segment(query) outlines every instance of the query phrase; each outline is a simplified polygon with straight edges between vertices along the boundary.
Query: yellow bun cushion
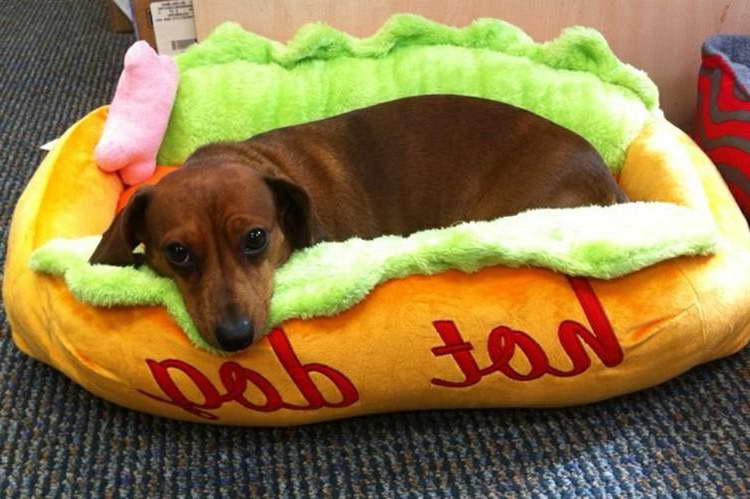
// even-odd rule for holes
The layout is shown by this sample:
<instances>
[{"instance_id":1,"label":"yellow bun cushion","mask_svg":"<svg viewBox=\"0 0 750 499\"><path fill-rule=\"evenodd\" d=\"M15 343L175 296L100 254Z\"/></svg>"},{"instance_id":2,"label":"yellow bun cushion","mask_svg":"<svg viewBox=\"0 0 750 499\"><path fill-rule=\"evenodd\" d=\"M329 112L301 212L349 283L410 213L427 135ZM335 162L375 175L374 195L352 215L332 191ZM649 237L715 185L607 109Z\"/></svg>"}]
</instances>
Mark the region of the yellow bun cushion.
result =
<instances>
[{"instance_id":1,"label":"yellow bun cushion","mask_svg":"<svg viewBox=\"0 0 750 499\"><path fill-rule=\"evenodd\" d=\"M235 425L293 425L381 412L437 408L548 407L589 403L656 385L698 364L737 352L750 338L750 239L745 221L711 162L684 134L661 118L649 123L630 147L618 181L632 199L674 202L701 211L714 219L722 239L714 256L676 258L614 280L571 278L545 269L490 267L470 275L455 271L392 280L376 287L365 300L335 317L286 321L252 349L230 357L221 357L196 348L161 307L98 308L76 301L61 278L31 271L28 264L32 251L53 238L74 238L102 233L112 220L123 188L116 175L102 173L94 164L92 154L107 115L103 107L74 125L45 159L19 201L12 224L3 291L14 340L23 352L56 368L94 394L129 408L172 418Z\"/></svg>"}]
</instances>

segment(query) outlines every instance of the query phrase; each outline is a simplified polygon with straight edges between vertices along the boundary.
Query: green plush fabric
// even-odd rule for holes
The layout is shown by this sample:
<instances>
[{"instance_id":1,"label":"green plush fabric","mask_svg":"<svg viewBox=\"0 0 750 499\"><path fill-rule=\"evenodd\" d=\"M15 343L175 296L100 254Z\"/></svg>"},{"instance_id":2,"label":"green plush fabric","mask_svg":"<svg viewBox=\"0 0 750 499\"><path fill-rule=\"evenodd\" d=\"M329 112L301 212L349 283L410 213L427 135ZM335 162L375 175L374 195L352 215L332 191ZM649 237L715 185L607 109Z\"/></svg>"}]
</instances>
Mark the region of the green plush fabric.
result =
<instances>
[{"instance_id":1,"label":"green plush fabric","mask_svg":"<svg viewBox=\"0 0 750 499\"><path fill-rule=\"evenodd\" d=\"M711 220L685 207L664 203L628 203L606 207L590 207L560 210L535 210L486 222L469 222L446 228L423 231L407 237L385 236L372 240L352 239L344 242L323 243L296 253L277 271L270 313L270 325L274 326L288 319L335 315L357 304L380 282L414 274L432 275L450 269L472 272L491 265L543 267L571 275L601 278L615 278L676 256L708 254L716 247L717 236ZM187 313L175 284L170 280L156 275L148 268L118 267L88 264L87 260L100 239L96 236L75 240L53 240L34 252L30 264L34 270L63 276L77 300L99 306L164 305L196 346L213 351L199 336Z\"/></svg>"},{"instance_id":2,"label":"green plush fabric","mask_svg":"<svg viewBox=\"0 0 750 499\"><path fill-rule=\"evenodd\" d=\"M646 74L618 60L598 31L578 27L566 29L558 39L542 44L534 43L522 30L502 21L483 18L464 28L452 28L412 15L393 16L374 36L360 40L323 24L305 25L286 46L247 32L232 22L220 26L210 37L176 58L181 71L179 90L159 156L159 164L181 164L199 145L222 140L240 140L276 128L319 119L405 96L442 93L475 96L506 102L539 114L586 137L615 172L623 162L626 149L652 114L658 114L658 90Z\"/></svg>"}]
</instances>

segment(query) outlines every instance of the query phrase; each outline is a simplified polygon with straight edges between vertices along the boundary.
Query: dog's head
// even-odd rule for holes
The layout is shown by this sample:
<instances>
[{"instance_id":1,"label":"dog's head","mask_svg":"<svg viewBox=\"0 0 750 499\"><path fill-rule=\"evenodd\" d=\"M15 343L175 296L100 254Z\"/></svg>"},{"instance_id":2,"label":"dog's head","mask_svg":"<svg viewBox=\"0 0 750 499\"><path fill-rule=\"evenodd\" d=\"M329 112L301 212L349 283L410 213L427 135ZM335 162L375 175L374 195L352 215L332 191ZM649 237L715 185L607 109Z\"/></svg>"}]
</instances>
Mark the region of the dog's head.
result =
<instances>
[{"instance_id":1,"label":"dog's head","mask_svg":"<svg viewBox=\"0 0 750 499\"><path fill-rule=\"evenodd\" d=\"M94 264L133 265L142 260L160 274L174 279L182 294L186 307L202 337L212 346L225 351L240 351L266 334L269 304L272 292L274 269L285 261L293 250L311 245L315 239L309 198L306 191L267 164L257 164L240 156L203 150L192 156L184 166L162 179L157 185L141 188L116 217L90 259ZM134 254L133 250L141 243L145 246L145 255Z\"/></svg>"}]
</instances>

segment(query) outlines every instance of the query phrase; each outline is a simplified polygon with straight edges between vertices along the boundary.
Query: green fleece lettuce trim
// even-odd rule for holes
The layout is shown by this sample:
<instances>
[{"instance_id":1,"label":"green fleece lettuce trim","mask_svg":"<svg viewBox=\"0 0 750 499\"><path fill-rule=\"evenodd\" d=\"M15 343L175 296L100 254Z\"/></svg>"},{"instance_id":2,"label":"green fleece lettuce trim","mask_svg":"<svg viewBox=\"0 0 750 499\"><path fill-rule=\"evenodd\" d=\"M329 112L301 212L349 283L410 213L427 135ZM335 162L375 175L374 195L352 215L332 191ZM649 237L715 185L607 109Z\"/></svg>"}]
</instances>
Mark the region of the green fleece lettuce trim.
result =
<instances>
[{"instance_id":1,"label":"green fleece lettuce trim","mask_svg":"<svg viewBox=\"0 0 750 499\"><path fill-rule=\"evenodd\" d=\"M270 325L274 326L293 318L309 318L335 315L359 303L380 283L414 274L431 275L454 269L470 273L492 265L542 267L570 275L608 279L624 275L677 256L710 254L716 247L717 237L712 220L690 209L672 204L639 202L603 207L535 210L486 222L467 222L447 228L423 231L407 237L385 236L370 240L353 239L343 242L325 243L294 253L288 262L277 270L270 310ZM130 306L163 305L196 346L214 351L197 333L174 282L158 276L146 266L139 268L87 264L100 236L72 240L56 239L33 252L30 265L33 270L62 276L77 300L97 306Z\"/></svg>"},{"instance_id":2,"label":"green fleece lettuce trim","mask_svg":"<svg viewBox=\"0 0 750 499\"><path fill-rule=\"evenodd\" d=\"M518 28L500 20L480 19L465 28L453 28L413 15L395 15L371 38L358 39L324 24L306 24L286 46L248 32L235 23L224 23L208 38L176 58L181 71L180 84L168 129L159 154L159 164L181 164L199 145L222 140L242 140L268 130L333 116L347 111L406 96L442 93L476 96L510 103L545 117L583 136L598 150L608 165L616 172L621 165L628 145L658 108L658 90L645 73L619 61L598 31L579 27L567 28L557 39L540 45Z\"/></svg>"}]
</instances>

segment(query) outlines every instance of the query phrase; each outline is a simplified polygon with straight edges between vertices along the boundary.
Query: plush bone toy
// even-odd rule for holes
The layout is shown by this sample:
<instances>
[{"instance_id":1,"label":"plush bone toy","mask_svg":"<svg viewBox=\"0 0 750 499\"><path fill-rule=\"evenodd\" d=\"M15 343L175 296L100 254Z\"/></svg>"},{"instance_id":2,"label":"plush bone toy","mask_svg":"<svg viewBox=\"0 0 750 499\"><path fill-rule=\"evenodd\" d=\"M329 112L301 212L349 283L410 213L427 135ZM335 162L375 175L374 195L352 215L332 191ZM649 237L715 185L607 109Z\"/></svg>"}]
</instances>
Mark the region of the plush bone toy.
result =
<instances>
[{"instance_id":1,"label":"plush bone toy","mask_svg":"<svg viewBox=\"0 0 750 499\"><path fill-rule=\"evenodd\" d=\"M124 66L109 112L102 136L95 150L95 160L102 171L111 172L118 171L123 182L129 185L140 183L152 175L156 166L156 156L164 135L175 98L179 75L175 62L169 56L160 56L143 40L132 45L125 55Z\"/></svg>"}]
</instances>

